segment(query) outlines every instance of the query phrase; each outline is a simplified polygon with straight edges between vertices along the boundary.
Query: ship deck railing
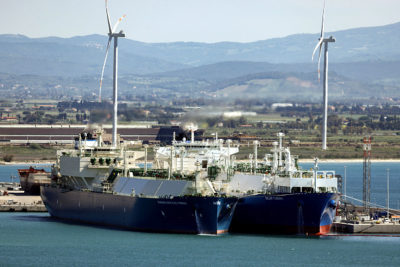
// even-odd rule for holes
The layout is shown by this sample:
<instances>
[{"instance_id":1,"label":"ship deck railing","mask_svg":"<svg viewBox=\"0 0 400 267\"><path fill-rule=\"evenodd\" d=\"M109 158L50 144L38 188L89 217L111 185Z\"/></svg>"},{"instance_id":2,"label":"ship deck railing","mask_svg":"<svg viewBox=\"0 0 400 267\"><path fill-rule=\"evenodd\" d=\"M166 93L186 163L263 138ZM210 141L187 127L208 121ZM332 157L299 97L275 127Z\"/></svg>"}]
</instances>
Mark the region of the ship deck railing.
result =
<instances>
[{"instance_id":1,"label":"ship deck railing","mask_svg":"<svg viewBox=\"0 0 400 267\"><path fill-rule=\"evenodd\" d=\"M290 172L290 178L307 178L328 179L332 179L336 178L335 173L335 171L330 171L332 170L326 171L315 171L309 170L305 171L297 170L299 171Z\"/></svg>"}]
</instances>

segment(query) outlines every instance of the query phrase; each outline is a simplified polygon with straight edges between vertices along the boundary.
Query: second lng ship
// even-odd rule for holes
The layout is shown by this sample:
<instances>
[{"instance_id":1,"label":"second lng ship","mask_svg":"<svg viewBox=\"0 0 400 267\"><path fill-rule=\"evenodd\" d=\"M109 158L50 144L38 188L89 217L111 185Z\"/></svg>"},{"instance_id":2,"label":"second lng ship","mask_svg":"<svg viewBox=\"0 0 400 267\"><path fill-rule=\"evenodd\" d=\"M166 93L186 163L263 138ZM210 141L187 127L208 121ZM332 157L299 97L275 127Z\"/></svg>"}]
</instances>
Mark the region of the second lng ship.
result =
<instances>
[{"instance_id":1,"label":"second lng ship","mask_svg":"<svg viewBox=\"0 0 400 267\"><path fill-rule=\"evenodd\" d=\"M335 215L338 198L337 185L337 178L334 171L318 171L318 159L315 160L314 168L310 170L301 170L297 165L297 160L292 157L289 148L282 147L282 141L283 133L278 133L279 143L273 142L272 154L267 154L262 162L257 162L257 140L254 149L254 159L248 164L238 164L234 166L235 174L231 180L233 186L237 185L237 192L248 192L239 199L230 230L235 232L285 234L304 234L317 235L329 233Z\"/></svg>"}]
</instances>

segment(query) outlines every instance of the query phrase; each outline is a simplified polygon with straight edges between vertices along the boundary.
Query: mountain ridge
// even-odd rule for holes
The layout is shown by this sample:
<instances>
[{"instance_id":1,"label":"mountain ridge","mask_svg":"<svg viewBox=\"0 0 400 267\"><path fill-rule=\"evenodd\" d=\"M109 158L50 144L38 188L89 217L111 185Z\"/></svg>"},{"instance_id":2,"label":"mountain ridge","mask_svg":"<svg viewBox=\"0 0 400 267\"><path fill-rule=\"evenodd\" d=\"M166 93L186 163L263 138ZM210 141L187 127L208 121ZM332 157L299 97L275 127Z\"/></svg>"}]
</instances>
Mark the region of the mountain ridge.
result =
<instances>
[{"instance_id":1,"label":"mountain ridge","mask_svg":"<svg viewBox=\"0 0 400 267\"><path fill-rule=\"evenodd\" d=\"M315 34L296 34L285 37L269 39L246 43L226 42L211 43L185 42L157 43L147 43L121 38L119 47L120 53L121 72L139 74L146 74L163 72L229 61L246 61L293 64L302 63L311 63L311 54L319 36ZM13 60L16 55L25 57L34 64L34 60L39 60L38 63L48 60L59 65L51 67L52 73L38 65L23 65L24 72L19 74L27 74L32 73L40 75L58 75L65 76L69 75L68 71L60 65L64 63L72 65L77 74L95 74L94 64L100 69L104 58L107 37L100 35L77 36L69 38L54 37L32 38L22 35L7 35L0 35L0 56L2 60L0 64L0 72L7 72L8 67L14 64ZM400 22L384 26L368 27L344 30L326 34L333 34L337 41L330 45L330 62L337 63L368 61L395 61L400 60L400 52L397 47L400 42ZM16 67L9 73L17 73L19 61Z\"/></svg>"}]
</instances>

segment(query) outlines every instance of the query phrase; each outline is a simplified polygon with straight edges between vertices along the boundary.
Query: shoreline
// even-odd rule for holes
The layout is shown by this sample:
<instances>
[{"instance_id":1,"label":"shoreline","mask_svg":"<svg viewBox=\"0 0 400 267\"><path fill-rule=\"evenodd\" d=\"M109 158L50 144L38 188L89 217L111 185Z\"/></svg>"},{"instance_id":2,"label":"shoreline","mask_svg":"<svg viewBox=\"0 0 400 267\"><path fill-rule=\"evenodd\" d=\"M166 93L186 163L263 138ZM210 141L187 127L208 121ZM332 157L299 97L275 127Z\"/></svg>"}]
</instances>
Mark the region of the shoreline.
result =
<instances>
[{"instance_id":1,"label":"shoreline","mask_svg":"<svg viewBox=\"0 0 400 267\"><path fill-rule=\"evenodd\" d=\"M51 165L55 163L55 161L51 161L45 160L46 161L39 160L35 160L37 161L20 161L4 162L0 162L0 166L3 165L34 165L36 164ZM318 163L362 163L363 159L358 158L356 159L318 159ZM400 159L371 159L371 163L400 163ZM299 163L314 163L314 159L299 159ZM242 162L244 160L237 160L238 162ZM144 161L137 161L140 163L144 163Z\"/></svg>"},{"instance_id":2,"label":"shoreline","mask_svg":"<svg viewBox=\"0 0 400 267\"><path fill-rule=\"evenodd\" d=\"M363 163L364 160L362 159L318 159L318 163ZM371 163L400 163L400 159L371 159ZM314 163L314 159L299 159L299 163Z\"/></svg>"},{"instance_id":3,"label":"shoreline","mask_svg":"<svg viewBox=\"0 0 400 267\"><path fill-rule=\"evenodd\" d=\"M0 166L3 165L31 165L40 164L51 165L55 163L55 161L47 161L49 160L44 161L40 160L35 160L37 161L20 161L4 162L0 162Z\"/></svg>"}]
</instances>

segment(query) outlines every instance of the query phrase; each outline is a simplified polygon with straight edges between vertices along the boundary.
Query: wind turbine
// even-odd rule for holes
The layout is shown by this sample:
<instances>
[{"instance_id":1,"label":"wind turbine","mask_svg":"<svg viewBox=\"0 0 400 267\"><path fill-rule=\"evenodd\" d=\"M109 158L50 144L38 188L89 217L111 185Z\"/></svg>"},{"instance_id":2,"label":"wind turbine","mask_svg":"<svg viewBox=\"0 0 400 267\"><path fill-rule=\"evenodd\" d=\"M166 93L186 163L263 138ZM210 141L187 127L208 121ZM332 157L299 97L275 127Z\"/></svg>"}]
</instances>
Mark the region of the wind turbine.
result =
<instances>
[{"instance_id":1,"label":"wind turbine","mask_svg":"<svg viewBox=\"0 0 400 267\"><path fill-rule=\"evenodd\" d=\"M324 30L325 8L326 0L324 0L324 4L323 8L322 19L321 34L318 42L312 54L312 61L317 50L319 47L318 66L318 80L320 80L320 63L322 46L324 45L324 66L323 89L323 100L324 110L323 114L322 137L322 149L325 150L327 149L327 128L328 106L328 43L335 42L335 38L331 36L328 38L324 38Z\"/></svg>"},{"instance_id":2,"label":"wind turbine","mask_svg":"<svg viewBox=\"0 0 400 267\"><path fill-rule=\"evenodd\" d=\"M113 73L113 123L112 142L112 146L115 147L117 146L117 124L118 102L117 96L118 94L118 88L117 84L118 74L118 37L126 37L122 30L118 32L115 32L119 24L127 15L124 15L118 19L118 20L114 25L114 27L111 27L110 18L108 10L108 2L109 1L105 0L105 6L106 10L107 20L109 30L108 37L109 35L106 51L106 53L102 69L100 82L99 93L99 102L101 102L101 91L104 72L106 62L111 41L114 37L114 50Z\"/></svg>"}]
</instances>

